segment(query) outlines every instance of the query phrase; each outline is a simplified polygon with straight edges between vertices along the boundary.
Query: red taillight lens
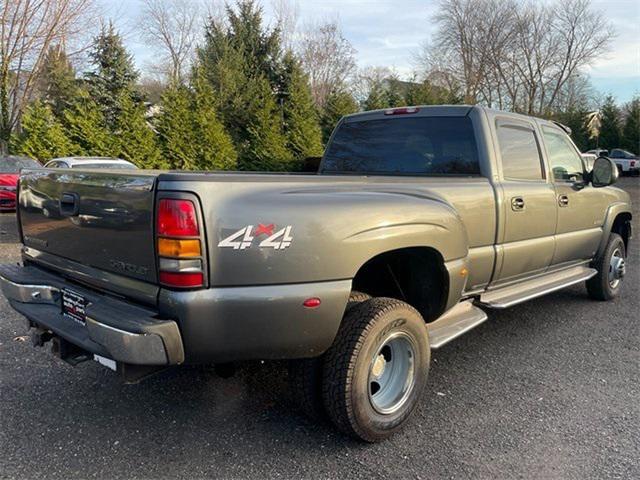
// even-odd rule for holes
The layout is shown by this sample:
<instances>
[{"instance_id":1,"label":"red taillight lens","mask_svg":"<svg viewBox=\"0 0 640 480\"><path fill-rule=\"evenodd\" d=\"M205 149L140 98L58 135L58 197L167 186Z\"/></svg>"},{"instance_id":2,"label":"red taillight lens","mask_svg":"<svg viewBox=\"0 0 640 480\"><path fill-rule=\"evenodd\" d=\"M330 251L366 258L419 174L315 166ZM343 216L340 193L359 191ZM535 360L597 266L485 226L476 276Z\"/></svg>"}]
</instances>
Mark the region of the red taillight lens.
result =
<instances>
[{"instance_id":1,"label":"red taillight lens","mask_svg":"<svg viewBox=\"0 0 640 480\"><path fill-rule=\"evenodd\" d=\"M160 274L160 282L165 285L179 287L202 287L204 282L203 273L199 272L195 273L185 273L161 271Z\"/></svg>"},{"instance_id":2,"label":"red taillight lens","mask_svg":"<svg viewBox=\"0 0 640 480\"><path fill-rule=\"evenodd\" d=\"M169 236L173 237L178 236L199 236L199 231L198 222L194 204L190 200L172 199L162 199L159 201L157 221L157 234L161 236Z\"/></svg>"},{"instance_id":3,"label":"red taillight lens","mask_svg":"<svg viewBox=\"0 0 640 480\"><path fill-rule=\"evenodd\" d=\"M635 161L631 161L630 164L631 167L634 167L635 165Z\"/></svg>"}]
</instances>

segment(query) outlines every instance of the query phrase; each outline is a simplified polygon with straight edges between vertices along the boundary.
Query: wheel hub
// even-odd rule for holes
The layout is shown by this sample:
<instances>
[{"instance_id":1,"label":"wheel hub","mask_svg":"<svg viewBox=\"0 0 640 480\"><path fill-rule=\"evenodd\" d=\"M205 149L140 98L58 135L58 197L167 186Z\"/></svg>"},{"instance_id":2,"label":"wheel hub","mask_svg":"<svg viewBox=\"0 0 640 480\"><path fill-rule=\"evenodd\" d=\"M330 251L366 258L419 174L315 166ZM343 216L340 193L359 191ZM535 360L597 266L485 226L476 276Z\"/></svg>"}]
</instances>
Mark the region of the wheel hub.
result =
<instances>
[{"instance_id":1,"label":"wheel hub","mask_svg":"<svg viewBox=\"0 0 640 480\"><path fill-rule=\"evenodd\" d=\"M416 370L415 368L416 350L412 340L403 332L396 332L387 337L381 344L378 350L371 359L369 370L368 385L369 400L373 408L380 414L390 414L398 410L406 401L414 386Z\"/></svg>"},{"instance_id":2,"label":"wheel hub","mask_svg":"<svg viewBox=\"0 0 640 480\"><path fill-rule=\"evenodd\" d=\"M626 273L626 267L624 259L620 250L616 249L612 255L610 262L608 280L609 278L609 283L612 288L616 288L620 282L624 277Z\"/></svg>"}]
</instances>

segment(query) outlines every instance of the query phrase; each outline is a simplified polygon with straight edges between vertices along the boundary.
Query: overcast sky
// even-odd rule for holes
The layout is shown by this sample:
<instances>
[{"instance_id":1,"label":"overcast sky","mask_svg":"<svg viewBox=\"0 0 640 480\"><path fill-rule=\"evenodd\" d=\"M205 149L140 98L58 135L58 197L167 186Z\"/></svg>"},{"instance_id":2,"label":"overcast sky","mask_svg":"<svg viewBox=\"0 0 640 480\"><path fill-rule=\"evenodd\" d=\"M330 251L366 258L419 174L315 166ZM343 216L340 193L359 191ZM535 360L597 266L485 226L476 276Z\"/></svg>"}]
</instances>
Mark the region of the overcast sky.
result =
<instances>
[{"instance_id":1,"label":"overcast sky","mask_svg":"<svg viewBox=\"0 0 640 480\"><path fill-rule=\"evenodd\" d=\"M357 50L357 58L359 66L388 66L404 77L410 77L413 67L413 57L433 31L434 26L430 20L437 6L437 1L429 0L298 0L299 12L298 24L302 26L306 22L338 17L345 36ZM616 36L608 53L588 70L593 86L601 93L614 95L619 102L626 102L635 94L640 94L640 0L592 0L593 8L602 13L603 20L610 22L615 30ZM108 7L108 13L113 16L119 28L126 32L126 41L135 58L138 68L144 71L152 60L152 49L137 38L135 22L139 16L141 0L103 0ZM261 0L267 21L272 21L272 10L270 0Z\"/></svg>"}]
</instances>

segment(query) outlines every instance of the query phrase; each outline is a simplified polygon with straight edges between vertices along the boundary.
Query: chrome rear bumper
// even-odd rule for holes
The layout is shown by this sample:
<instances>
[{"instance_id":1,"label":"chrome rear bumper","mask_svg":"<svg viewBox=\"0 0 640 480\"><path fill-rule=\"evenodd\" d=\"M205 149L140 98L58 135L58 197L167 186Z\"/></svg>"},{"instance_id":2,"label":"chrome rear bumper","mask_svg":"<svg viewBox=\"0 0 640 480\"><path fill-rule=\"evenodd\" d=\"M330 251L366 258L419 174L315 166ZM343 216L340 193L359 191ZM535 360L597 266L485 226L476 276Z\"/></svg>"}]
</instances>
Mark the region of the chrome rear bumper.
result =
<instances>
[{"instance_id":1,"label":"chrome rear bumper","mask_svg":"<svg viewBox=\"0 0 640 480\"><path fill-rule=\"evenodd\" d=\"M109 358L116 361L134 365L171 365L184 363L184 350L181 336L177 323L171 320L159 320L155 311L86 289L79 285L70 283L66 279L34 266L0 265L0 287L14 309L27 318L31 325L47 330L80 348L91 353ZM85 325L62 314L61 293L63 288L69 288L85 297L87 301Z\"/></svg>"}]
</instances>

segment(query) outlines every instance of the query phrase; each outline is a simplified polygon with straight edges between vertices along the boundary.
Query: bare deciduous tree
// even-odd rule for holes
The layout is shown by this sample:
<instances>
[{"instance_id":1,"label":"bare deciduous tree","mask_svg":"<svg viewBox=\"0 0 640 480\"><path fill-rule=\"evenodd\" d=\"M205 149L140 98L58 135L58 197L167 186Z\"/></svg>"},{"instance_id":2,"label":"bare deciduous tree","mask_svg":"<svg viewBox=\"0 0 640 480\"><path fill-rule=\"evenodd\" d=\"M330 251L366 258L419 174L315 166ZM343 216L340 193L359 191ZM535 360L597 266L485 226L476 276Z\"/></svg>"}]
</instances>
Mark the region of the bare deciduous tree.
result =
<instances>
[{"instance_id":1,"label":"bare deciduous tree","mask_svg":"<svg viewBox=\"0 0 640 480\"><path fill-rule=\"evenodd\" d=\"M570 0L553 4L534 3L521 0L443 0L435 19L439 27L432 42L426 45L420 57L423 72L446 86L455 81L464 88L466 102L473 103L479 102L500 108L506 108L531 114L547 114L559 108L568 108L567 102L584 96L575 94L579 83L584 93L584 82L575 82L580 70L605 53L612 38L611 28L591 9L589 0Z\"/></svg>"},{"instance_id":2,"label":"bare deciduous tree","mask_svg":"<svg viewBox=\"0 0 640 480\"><path fill-rule=\"evenodd\" d=\"M348 80L356 71L355 50L347 39L343 36L337 19L325 23L309 25L304 31L298 48L303 67L308 75L314 102L319 107L323 107L327 97L332 91L342 89Z\"/></svg>"},{"instance_id":3,"label":"bare deciduous tree","mask_svg":"<svg viewBox=\"0 0 640 480\"><path fill-rule=\"evenodd\" d=\"M0 2L0 151L6 154L10 136L18 123L26 102L32 97L43 62L50 47L59 44L63 45L73 43L76 38L83 35L87 29L86 21L94 6L94 0L10 0Z\"/></svg>"},{"instance_id":4,"label":"bare deciduous tree","mask_svg":"<svg viewBox=\"0 0 640 480\"><path fill-rule=\"evenodd\" d=\"M197 1L171 0L143 0L143 7L139 23L144 38L162 51L155 65L162 75L166 77L169 82L182 82L185 77L187 68L193 57L195 44L200 30L199 20L202 13L202 5Z\"/></svg>"},{"instance_id":5,"label":"bare deciduous tree","mask_svg":"<svg viewBox=\"0 0 640 480\"><path fill-rule=\"evenodd\" d=\"M295 45L296 37L296 31L299 14L299 5L297 1L287 0L272 0L271 3L272 7L281 36L281 41L282 45L285 50L293 50Z\"/></svg>"}]
</instances>

